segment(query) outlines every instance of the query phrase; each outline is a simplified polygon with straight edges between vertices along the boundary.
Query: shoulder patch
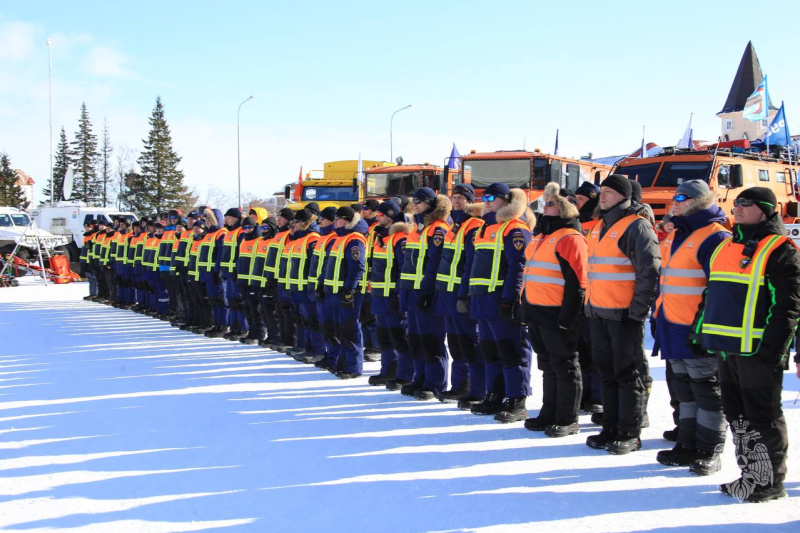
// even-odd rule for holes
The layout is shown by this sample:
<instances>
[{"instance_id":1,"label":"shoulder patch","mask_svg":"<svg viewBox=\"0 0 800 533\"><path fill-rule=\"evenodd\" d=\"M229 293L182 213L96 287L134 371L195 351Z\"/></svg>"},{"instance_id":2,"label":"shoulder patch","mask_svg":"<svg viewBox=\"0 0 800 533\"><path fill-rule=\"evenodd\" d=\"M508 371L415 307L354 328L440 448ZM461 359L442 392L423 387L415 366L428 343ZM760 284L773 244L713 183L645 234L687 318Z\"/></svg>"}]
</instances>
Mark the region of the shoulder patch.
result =
<instances>
[{"instance_id":1,"label":"shoulder patch","mask_svg":"<svg viewBox=\"0 0 800 533\"><path fill-rule=\"evenodd\" d=\"M444 237L441 231L436 231L433 236L432 241L434 246L439 247L443 244Z\"/></svg>"},{"instance_id":2,"label":"shoulder patch","mask_svg":"<svg viewBox=\"0 0 800 533\"><path fill-rule=\"evenodd\" d=\"M511 235L512 239L512 243L514 247L517 251L521 251L525 246L524 234L519 230L514 230Z\"/></svg>"},{"instance_id":3,"label":"shoulder patch","mask_svg":"<svg viewBox=\"0 0 800 533\"><path fill-rule=\"evenodd\" d=\"M351 256L353 260L357 261L359 260L361 256L361 252L360 248L356 245L351 247Z\"/></svg>"}]
</instances>

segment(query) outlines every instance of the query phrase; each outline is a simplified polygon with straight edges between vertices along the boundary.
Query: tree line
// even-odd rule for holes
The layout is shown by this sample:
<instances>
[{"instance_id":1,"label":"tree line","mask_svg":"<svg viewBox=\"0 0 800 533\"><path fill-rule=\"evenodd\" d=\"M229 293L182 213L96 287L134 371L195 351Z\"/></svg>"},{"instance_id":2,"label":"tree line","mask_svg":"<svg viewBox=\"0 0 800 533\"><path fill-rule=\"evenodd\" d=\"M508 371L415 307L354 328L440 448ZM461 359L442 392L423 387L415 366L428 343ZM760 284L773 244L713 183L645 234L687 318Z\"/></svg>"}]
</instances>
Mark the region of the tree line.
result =
<instances>
[{"instance_id":1,"label":"tree line","mask_svg":"<svg viewBox=\"0 0 800 533\"><path fill-rule=\"evenodd\" d=\"M173 150L170 129L166 120L163 102L158 96L149 120L150 130L134 165L131 160L132 156L130 149L120 148L117 157L117 167L114 173L112 158L114 154L108 122L104 120L99 141L94 131L86 104L82 104L77 128L72 141L68 142L65 127L61 128L53 165L53 174L48 181L43 192L45 205L63 200L82 201L89 205L106 207L112 205L118 209L134 211L141 215L154 214L170 208L190 209L197 201L197 197L184 183L184 172L178 168L182 158ZM70 169L72 170L72 184L70 196L66 198L64 184Z\"/></svg>"}]
</instances>

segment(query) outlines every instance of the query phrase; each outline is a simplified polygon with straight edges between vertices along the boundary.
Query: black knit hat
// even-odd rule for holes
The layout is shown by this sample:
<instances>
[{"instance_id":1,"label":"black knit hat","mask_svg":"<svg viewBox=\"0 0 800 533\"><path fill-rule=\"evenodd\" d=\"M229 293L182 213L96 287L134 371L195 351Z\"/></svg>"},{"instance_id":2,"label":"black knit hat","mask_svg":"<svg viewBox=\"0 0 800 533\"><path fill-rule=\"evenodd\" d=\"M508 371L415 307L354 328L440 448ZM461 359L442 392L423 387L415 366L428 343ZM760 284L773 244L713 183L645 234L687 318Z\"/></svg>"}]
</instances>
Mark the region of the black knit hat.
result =
<instances>
[{"instance_id":1,"label":"black knit hat","mask_svg":"<svg viewBox=\"0 0 800 533\"><path fill-rule=\"evenodd\" d=\"M427 187L422 187L417 190L413 195L414 199L424 202L430 205L436 204L436 193L431 188Z\"/></svg>"},{"instance_id":2,"label":"black knit hat","mask_svg":"<svg viewBox=\"0 0 800 533\"><path fill-rule=\"evenodd\" d=\"M643 193L641 184L638 181L630 180L631 188L632 192L631 193L631 201L635 203L640 203L642 199Z\"/></svg>"},{"instance_id":3,"label":"black knit hat","mask_svg":"<svg viewBox=\"0 0 800 533\"><path fill-rule=\"evenodd\" d=\"M453 195L457 194L465 197L469 203L474 202L475 193L474 188L471 184L467 183L462 183L454 186L453 191Z\"/></svg>"},{"instance_id":4,"label":"black knit hat","mask_svg":"<svg viewBox=\"0 0 800 533\"><path fill-rule=\"evenodd\" d=\"M245 217L242 221L242 226L255 226L257 225L254 219L253 219L248 216L249 217Z\"/></svg>"},{"instance_id":5,"label":"black knit hat","mask_svg":"<svg viewBox=\"0 0 800 533\"><path fill-rule=\"evenodd\" d=\"M631 181L625 175L615 174L611 174L601 183L600 187L608 187L624 196L626 198L630 200L632 195L632 190Z\"/></svg>"},{"instance_id":6,"label":"black knit hat","mask_svg":"<svg viewBox=\"0 0 800 533\"><path fill-rule=\"evenodd\" d=\"M206 225L207 226L205 221L201 219L198 219L192 226L192 228L199 228L206 229Z\"/></svg>"},{"instance_id":7,"label":"black knit hat","mask_svg":"<svg viewBox=\"0 0 800 533\"><path fill-rule=\"evenodd\" d=\"M352 222L355 216L355 210L351 207L347 206L339 207L336 213L336 217L347 221L348 222Z\"/></svg>"},{"instance_id":8,"label":"black knit hat","mask_svg":"<svg viewBox=\"0 0 800 533\"><path fill-rule=\"evenodd\" d=\"M335 219L337 211L337 207L330 206L321 211L320 215L319 215L321 219L325 219L333 222Z\"/></svg>"},{"instance_id":9,"label":"black knit hat","mask_svg":"<svg viewBox=\"0 0 800 533\"><path fill-rule=\"evenodd\" d=\"M587 198L591 199L599 197L600 191L598 186L588 181L584 181L575 191L575 195L581 195Z\"/></svg>"},{"instance_id":10,"label":"black knit hat","mask_svg":"<svg viewBox=\"0 0 800 533\"><path fill-rule=\"evenodd\" d=\"M368 209L374 211L378 210L377 209L380 204L376 199L368 199L363 203L362 208L363 209Z\"/></svg>"},{"instance_id":11,"label":"black knit hat","mask_svg":"<svg viewBox=\"0 0 800 533\"><path fill-rule=\"evenodd\" d=\"M392 200L388 200L383 202L378 206L377 211L390 218L394 218L397 214L402 212L399 205L394 201Z\"/></svg>"},{"instance_id":12,"label":"black knit hat","mask_svg":"<svg viewBox=\"0 0 800 533\"><path fill-rule=\"evenodd\" d=\"M486 187L484 191L484 195L493 195L497 197L501 198L507 202L510 202L511 198L511 193L510 189L506 183L500 182L495 182Z\"/></svg>"},{"instance_id":13,"label":"black knit hat","mask_svg":"<svg viewBox=\"0 0 800 533\"><path fill-rule=\"evenodd\" d=\"M757 206L768 216L770 216L775 212L775 208L777 205L777 199L774 193L771 189L764 187L752 187L742 191L737 197L737 199L749 199L755 201Z\"/></svg>"},{"instance_id":14,"label":"black knit hat","mask_svg":"<svg viewBox=\"0 0 800 533\"><path fill-rule=\"evenodd\" d=\"M313 215L317 215L317 217L320 213L320 208L317 202L310 202L303 208Z\"/></svg>"},{"instance_id":15,"label":"black knit hat","mask_svg":"<svg viewBox=\"0 0 800 533\"><path fill-rule=\"evenodd\" d=\"M155 222L157 223L153 224L154 228L157 229L163 229L164 227L164 225L160 222Z\"/></svg>"},{"instance_id":16,"label":"black knit hat","mask_svg":"<svg viewBox=\"0 0 800 533\"><path fill-rule=\"evenodd\" d=\"M312 213L310 213L307 209L303 209L296 212L293 221L296 222L306 222L310 221L312 217Z\"/></svg>"},{"instance_id":17,"label":"black knit hat","mask_svg":"<svg viewBox=\"0 0 800 533\"><path fill-rule=\"evenodd\" d=\"M294 219L295 215L295 211L287 207L284 208L279 211L279 216L280 216L290 221Z\"/></svg>"},{"instance_id":18,"label":"black knit hat","mask_svg":"<svg viewBox=\"0 0 800 533\"><path fill-rule=\"evenodd\" d=\"M226 211L224 216L227 217L232 217L236 218L240 220L242 219L242 213L241 209L237 208L231 208Z\"/></svg>"}]
</instances>

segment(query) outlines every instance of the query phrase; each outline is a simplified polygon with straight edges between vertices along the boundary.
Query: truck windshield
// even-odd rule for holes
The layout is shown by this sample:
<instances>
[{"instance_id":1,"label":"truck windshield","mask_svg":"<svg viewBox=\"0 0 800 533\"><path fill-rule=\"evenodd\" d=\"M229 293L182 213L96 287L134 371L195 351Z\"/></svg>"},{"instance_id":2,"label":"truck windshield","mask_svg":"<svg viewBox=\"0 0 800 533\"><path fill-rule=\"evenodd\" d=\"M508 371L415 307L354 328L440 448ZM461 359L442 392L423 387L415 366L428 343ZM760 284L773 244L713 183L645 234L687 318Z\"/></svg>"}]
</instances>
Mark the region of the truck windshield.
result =
<instances>
[{"instance_id":1,"label":"truck windshield","mask_svg":"<svg viewBox=\"0 0 800 533\"><path fill-rule=\"evenodd\" d=\"M658 187L676 187L685 181L697 179L708 182L710 174L711 166L711 162L676 162L674 163L665 163L663 168L659 174L655 184Z\"/></svg>"},{"instance_id":2,"label":"truck windshield","mask_svg":"<svg viewBox=\"0 0 800 533\"><path fill-rule=\"evenodd\" d=\"M421 172L407 172L405 173L391 173L367 174L367 197L389 197L400 196L412 193L424 185Z\"/></svg>"},{"instance_id":3,"label":"truck windshield","mask_svg":"<svg viewBox=\"0 0 800 533\"><path fill-rule=\"evenodd\" d=\"M133 222L136 221L136 217L131 214L113 213L109 215L113 218L111 219L126 218L129 222Z\"/></svg>"},{"instance_id":4,"label":"truck windshield","mask_svg":"<svg viewBox=\"0 0 800 533\"><path fill-rule=\"evenodd\" d=\"M303 186L302 201L343 201L356 202L358 199L355 191L350 186L332 187L325 187L317 186L313 187Z\"/></svg>"},{"instance_id":5,"label":"truck windshield","mask_svg":"<svg viewBox=\"0 0 800 533\"><path fill-rule=\"evenodd\" d=\"M613 173L625 175L630 179L638 181L642 187L651 187L661 164L660 162L640 165L617 167Z\"/></svg>"},{"instance_id":6,"label":"truck windshield","mask_svg":"<svg viewBox=\"0 0 800 533\"><path fill-rule=\"evenodd\" d=\"M465 174L470 173L470 182L476 188L484 188L493 183L502 182L511 187L528 188L531 180L531 165L530 160L526 159L520 160L506 160L498 159L496 160L472 160L464 161L464 166Z\"/></svg>"}]
</instances>

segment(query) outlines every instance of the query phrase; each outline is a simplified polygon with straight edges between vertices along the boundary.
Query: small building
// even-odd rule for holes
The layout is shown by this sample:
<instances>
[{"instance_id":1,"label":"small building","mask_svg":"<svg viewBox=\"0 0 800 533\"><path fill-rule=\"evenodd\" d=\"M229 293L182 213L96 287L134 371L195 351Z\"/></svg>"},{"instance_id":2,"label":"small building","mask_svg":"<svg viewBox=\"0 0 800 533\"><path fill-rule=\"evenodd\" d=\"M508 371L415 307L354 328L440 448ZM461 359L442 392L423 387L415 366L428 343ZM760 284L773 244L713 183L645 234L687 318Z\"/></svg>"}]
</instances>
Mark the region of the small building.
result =
<instances>
[{"instance_id":1,"label":"small building","mask_svg":"<svg viewBox=\"0 0 800 533\"><path fill-rule=\"evenodd\" d=\"M752 142L765 136L768 127L778 110L772 104L768 93L768 118L760 121L749 121L742 116L748 98L756 89L763 79L763 74L752 42L748 42L741 60L726 101L721 111L717 113L721 120L721 132L723 141L732 141L746 138Z\"/></svg>"}]
</instances>

